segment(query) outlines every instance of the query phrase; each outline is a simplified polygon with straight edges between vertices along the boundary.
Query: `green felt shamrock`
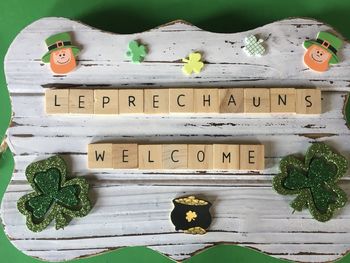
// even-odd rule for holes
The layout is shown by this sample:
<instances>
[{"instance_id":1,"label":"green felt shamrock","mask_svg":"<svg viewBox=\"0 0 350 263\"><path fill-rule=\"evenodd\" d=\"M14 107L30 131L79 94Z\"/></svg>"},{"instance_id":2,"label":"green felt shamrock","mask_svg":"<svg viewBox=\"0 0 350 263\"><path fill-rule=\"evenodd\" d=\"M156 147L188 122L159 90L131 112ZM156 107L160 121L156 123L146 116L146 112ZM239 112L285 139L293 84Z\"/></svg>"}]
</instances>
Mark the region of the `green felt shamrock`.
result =
<instances>
[{"instance_id":1,"label":"green felt shamrock","mask_svg":"<svg viewBox=\"0 0 350 263\"><path fill-rule=\"evenodd\" d=\"M261 39L257 40L257 38L253 35L251 35L245 38L245 43L246 45L243 49L248 56L261 56L265 53L265 49L261 43L264 41Z\"/></svg>"},{"instance_id":2,"label":"green felt shamrock","mask_svg":"<svg viewBox=\"0 0 350 263\"><path fill-rule=\"evenodd\" d=\"M127 54L128 57L130 57L133 63L139 63L143 61L145 56L147 55L147 50L145 46L143 45L139 45L137 41L133 40L129 42L128 47L129 49L126 54Z\"/></svg>"},{"instance_id":3,"label":"green felt shamrock","mask_svg":"<svg viewBox=\"0 0 350 263\"><path fill-rule=\"evenodd\" d=\"M283 158L280 163L280 173L273 178L273 188L280 194L287 195L294 194L298 195L290 205L295 211L300 211L304 208L308 208L313 217L317 220L323 222L330 220L332 218L334 211L344 206L347 201L346 193L337 185L337 181L346 173L348 166L347 160L342 156L333 152L328 146L322 143L315 143L307 150L304 163L298 159L292 156L288 156Z\"/></svg>"},{"instance_id":4,"label":"green felt shamrock","mask_svg":"<svg viewBox=\"0 0 350 263\"><path fill-rule=\"evenodd\" d=\"M182 69L185 74L189 75L193 73L194 72L198 74L202 69L205 63L201 62L201 54L199 53L190 53L188 59L182 59L182 61L186 63L183 67Z\"/></svg>"},{"instance_id":5,"label":"green felt shamrock","mask_svg":"<svg viewBox=\"0 0 350 263\"><path fill-rule=\"evenodd\" d=\"M89 185L84 178L74 178L66 181L67 168L63 159L58 156L54 156L47 159L30 164L26 169L26 175L27 179L34 191L21 197L17 203L18 210L26 217L26 223L28 228L34 232L39 232L43 230L55 219L55 225L56 229L63 228L68 225L71 219L75 217L82 217L88 214L91 209L91 204L88 197L88 191Z\"/></svg>"}]
</instances>

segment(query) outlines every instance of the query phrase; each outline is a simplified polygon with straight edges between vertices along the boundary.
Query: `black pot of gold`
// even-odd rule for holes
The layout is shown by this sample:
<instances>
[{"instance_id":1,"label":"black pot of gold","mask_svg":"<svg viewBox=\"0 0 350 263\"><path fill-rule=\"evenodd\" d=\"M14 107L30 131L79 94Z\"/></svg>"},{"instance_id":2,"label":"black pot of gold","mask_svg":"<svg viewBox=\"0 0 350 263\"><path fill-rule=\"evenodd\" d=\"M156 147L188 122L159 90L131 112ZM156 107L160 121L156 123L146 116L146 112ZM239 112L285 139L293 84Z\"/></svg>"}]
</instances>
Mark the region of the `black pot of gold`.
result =
<instances>
[{"instance_id":1,"label":"black pot of gold","mask_svg":"<svg viewBox=\"0 0 350 263\"><path fill-rule=\"evenodd\" d=\"M174 208L171 214L171 220L174 225L176 230L182 230L186 233L195 234L205 234L211 223L211 215L209 210L211 206L211 203L207 201L195 198L195 196L189 196L178 198L173 200Z\"/></svg>"}]
</instances>

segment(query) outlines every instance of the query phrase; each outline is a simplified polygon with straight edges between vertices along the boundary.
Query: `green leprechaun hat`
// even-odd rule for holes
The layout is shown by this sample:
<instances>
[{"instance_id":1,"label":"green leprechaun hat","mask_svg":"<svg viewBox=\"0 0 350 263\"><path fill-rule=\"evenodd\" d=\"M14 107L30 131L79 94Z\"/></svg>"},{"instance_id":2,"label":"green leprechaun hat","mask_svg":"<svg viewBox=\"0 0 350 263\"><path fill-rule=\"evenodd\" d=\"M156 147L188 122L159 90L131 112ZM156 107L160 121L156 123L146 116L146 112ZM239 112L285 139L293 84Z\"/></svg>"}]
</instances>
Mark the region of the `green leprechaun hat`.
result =
<instances>
[{"instance_id":1,"label":"green leprechaun hat","mask_svg":"<svg viewBox=\"0 0 350 263\"><path fill-rule=\"evenodd\" d=\"M46 63L50 62L50 58L51 52L64 48L71 48L74 55L75 56L77 56L80 51L81 50L77 47L72 45L71 41L71 37L69 33L67 32L63 32L65 33L59 33L51 36L45 40L47 46L49 51L42 57L42 62Z\"/></svg>"},{"instance_id":2,"label":"green leprechaun hat","mask_svg":"<svg viewBox=\"0 0 350 263\"><path fill-rule=\"evenodd\" d=\"M310 40L304 41L304 47L307 48L314 44L319 46L326 50L327 51L332 55L332 57L329 62L331 64L336 64L340 61L337 55L337 51L341 48L342 44L342 40L334 35L330 33L326 32L319 32L316 40Z\"/></svg>"}]
</instances>

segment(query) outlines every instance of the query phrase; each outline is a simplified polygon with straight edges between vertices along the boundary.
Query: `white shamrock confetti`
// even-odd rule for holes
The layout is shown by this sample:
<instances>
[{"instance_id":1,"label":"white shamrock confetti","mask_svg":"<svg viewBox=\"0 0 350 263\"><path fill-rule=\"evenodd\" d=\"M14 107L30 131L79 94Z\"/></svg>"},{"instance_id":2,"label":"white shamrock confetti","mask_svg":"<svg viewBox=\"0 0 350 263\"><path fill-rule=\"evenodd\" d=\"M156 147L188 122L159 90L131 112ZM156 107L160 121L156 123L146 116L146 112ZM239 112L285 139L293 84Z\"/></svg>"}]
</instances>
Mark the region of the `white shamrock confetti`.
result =
<instances>
[{"instance_id":1,"label":"white shamrock confetti","mask_svg":"<svg viewBox=\"0 0 350 263\"><path fill-rule=\"evenodd\" d=\"M264 55L265 51L265 49L261 43L265 40L259 39L258 41L257 39L254 35L250 35L244 39L246 45L243 49L245 53L249 56L260 56Z\"/></svg>"}]
</instances>

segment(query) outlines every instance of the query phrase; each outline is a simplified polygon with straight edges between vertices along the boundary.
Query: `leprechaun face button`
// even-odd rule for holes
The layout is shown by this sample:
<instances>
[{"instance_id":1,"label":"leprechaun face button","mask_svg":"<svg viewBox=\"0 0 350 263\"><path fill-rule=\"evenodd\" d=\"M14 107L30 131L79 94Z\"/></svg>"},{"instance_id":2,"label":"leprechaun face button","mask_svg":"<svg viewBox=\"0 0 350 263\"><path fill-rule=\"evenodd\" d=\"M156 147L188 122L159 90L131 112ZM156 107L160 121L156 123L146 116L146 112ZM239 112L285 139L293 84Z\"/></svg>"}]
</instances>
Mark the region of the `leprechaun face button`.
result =
<instances>
[{"instance_id":1,"label":"leprechaun face button","mask_svg":"<svg viewBox=\"0 0 350 263\"><path fill-rule=\"evenodd\" d=\"M80 51L78 47L72 45L71 36L67 33L61 33L48 37L45 42L48 48L48 52L41 58L44 63L49 63L52 71L57 74L66 74L70 72L76 68L76 61L75 57L77 56Z\"/></svg>"},{"instance_id":2,"label":"leprechaun face button","mask_svg":"<svg viewBox=\"0 0 350 263\"><path fill-rule=\"evenodd\" d=\"M56 73L59 73L64 74L73 70L76 66L76 61L75 59L71 48L63 48L65 49L58 50L51 53L50 60L51 69Z\"/></svg>"},{"instance_id":3,"label":"leprechaun face button","mask_svg":"<svg viewBox=\"0 0 350 263\"><path fill-rule=\"evenodd\" d=\"M310 68L315 70L318 71L325 71L328 69L329 65L329 61L331 58L331 54L322 48L316 45L312 45L307 51L304 58L305 64L309 66Z\"/></svg>"},{"instance_id":4,"label":"leprechaun face button","mask_svg":"<svg viewBox=\"0 0 350 263\"><path fill-rule=\"evenodd\" d=\"M310 58L317 63L323 64L327 64L324 62L328 62L331 57L330 53L329 53L316 45L313 45L310 49L309 54L310 52Z\"/></svg>"},{"instance_id":5,"label":"leprechaun face button","mask_svg":"<svg viewBox=\"0 0 350 263\"><path fill-rule=\"evenodd\" d=\"M198 199L194 196L190 196L178 198L173 200L174 208L171 214L171 220L174 225L176 230L181 230L186 233L193 234L205 234L207 229L211 223L211 215L209 210L211 206L210 202L204 200Z\"/></svg>"},{"instance_id":6,"label":"leprechaun face button","mask_svg":"<svg viewBox=\"0 0 350 263\"><path fill-rule=\"evenodd\" d=\"M330 64L335 64L339 62L339 59L337 55L337 52L340 48L342 44L342 40L335 36L327 32L319 32L316 40L310 40L304 41L304 46L307 50L304 56L304 63L311 69L315 71L322 72L328 70Z\"/></svg>"}]
</instances>

